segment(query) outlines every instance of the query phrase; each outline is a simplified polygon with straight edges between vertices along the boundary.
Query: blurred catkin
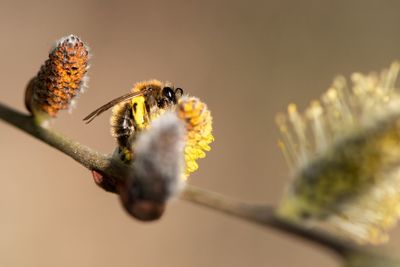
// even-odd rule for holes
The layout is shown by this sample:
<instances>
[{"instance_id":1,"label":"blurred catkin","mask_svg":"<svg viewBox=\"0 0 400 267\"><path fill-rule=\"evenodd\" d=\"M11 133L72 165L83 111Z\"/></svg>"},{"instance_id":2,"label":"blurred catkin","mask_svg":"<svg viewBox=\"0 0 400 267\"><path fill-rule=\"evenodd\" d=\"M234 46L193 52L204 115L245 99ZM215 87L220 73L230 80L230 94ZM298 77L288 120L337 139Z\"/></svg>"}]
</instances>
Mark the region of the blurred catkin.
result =
<instances>
[{"instance_id":1,"label":"blurred catkin","mask_svg":"<svg viewBox=\"0 0 400 267\"><path fill-rule=\"evenodd\" d=\"M178 118L174 112L166 112L165 114L151 122L151 126L139 133L135 142L135 157L133 163L134 172L126 177L126 181L117 186L117 190L121 198L123 204L127 212L137 219L144 221L150 221L159 219L163 214L168 200L177 195L183 187L184 183L181 177L182 170L184 166L184 138L186 131L183 122Z\"/></svg>"},{"instance_id":2,"label":"blurred catkin","mask_svg":"<svg viewBox=\"0 0 400 267\"><path fill-rule=\"evenodd\" d=\"M280 216L299 222L314 223L332 230L339 229L340 233L361 243L381 243L388 239L387 230L395 224L400 215L400 93L394 89L400 66L396 62L379 74L373 73L366 75L355 73L351 75L352 85L350 89L344 77L337 77L320 101L313 101L304 114L298 113L295 104L289 104L287 115L277 115L277 122L282 138L279 144L290 167L293 178L281 203L278 212Z\"/></svg>"},{"instance_id":3,"label":"blurred catkin","mask_svg":"<svg viewBox=\"0 0 400 267\"><path fill-rule=\"evenodd\" d=\"M182 121L172 112L167 112L153 121L148 129L140 133L135 142L135 159L133 162L135 173L134 177L135 183L141 183L141 189L142 193L146 198L163 202L177 194L183 186L183 182L180 176L184 167L184 151L186 130ZM158 190L161 192L156 192Z\"/></svg>"},{"instance_id":4,"label":"blurred catkin","mask_svg":"<svg viewBox=\"0 0 400 267\"><path fill-rule=\"evenodd\" d=\"M382 255L375 255L366 253L356 252L352 252L345 257L344 263L344 267L399 267L400 265L400 261L394 258Z\"/></svg>"},{"instance_id":5,"label":"blurred catkin","mask_svg":"<svg viewBox=\"0 0 400 267\"><path fill-rule=\"evenodd\" d=\"M70 35L60 39L57 43L54 49L50 52L49 57L41 67L38 73L28 84L25 96L25 104L28 110L36 117L55 117L60 110L71 109L73 98L86 86L89 55L88 48L76 35Z\"/></svg>"}]
</instances>

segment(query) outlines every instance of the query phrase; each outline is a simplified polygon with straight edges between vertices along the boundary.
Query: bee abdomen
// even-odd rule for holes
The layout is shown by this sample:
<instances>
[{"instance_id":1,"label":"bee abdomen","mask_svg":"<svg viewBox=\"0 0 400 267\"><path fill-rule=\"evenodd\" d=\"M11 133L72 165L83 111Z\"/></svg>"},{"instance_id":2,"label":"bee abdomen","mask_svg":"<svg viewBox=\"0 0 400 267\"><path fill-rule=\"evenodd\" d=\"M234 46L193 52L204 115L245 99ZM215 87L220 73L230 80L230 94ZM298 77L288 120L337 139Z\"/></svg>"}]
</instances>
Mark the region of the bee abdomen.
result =
<instances>
[{"instance_id":1,"label":"bee abdomen","mask_svg":"<svg viewBox=\"0 0 400 267\"><path fill-rule=\"evenodd\" d=\"M111 130L112 136L116 138L117 141L120 146L130 148L131 144L131 141L135 128L133 121L133 117L132 110L129 103L123 103L123 104L116 106L116 109L112 111L114 113L111 119Z\"/></svg>"},{"instance_id":2,"label":"bee abdomen","mask_svg":"<svg viewBox=\"0 0 400 267\"><path fill-rule=\"evenodd\" d=\"M117 122L121 124L112 125L113 129L113 136L116 137L124 136L128 135L128 136L132 134L134 131L134 127L131 120L122 118L120 122Z\"/></svg>"}]
</instances>

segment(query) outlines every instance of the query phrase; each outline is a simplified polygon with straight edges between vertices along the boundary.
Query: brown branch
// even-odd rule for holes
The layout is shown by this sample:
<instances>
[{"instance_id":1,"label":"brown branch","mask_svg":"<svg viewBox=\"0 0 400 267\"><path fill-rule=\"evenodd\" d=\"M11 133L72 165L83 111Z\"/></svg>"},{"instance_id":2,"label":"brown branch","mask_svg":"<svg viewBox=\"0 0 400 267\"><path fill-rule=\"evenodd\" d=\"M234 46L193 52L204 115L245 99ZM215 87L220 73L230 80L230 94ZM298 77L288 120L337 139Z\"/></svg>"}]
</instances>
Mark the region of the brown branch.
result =
<instances>
[{"instance_id":1,"label":"brown branch","mask_svg":"<svg viewBox=\"0 0 400 267\"><path fill-rule=\"evenodd\" d=\"M25 132L49 145L55 148L61 152L69 156L90 170L98 170L103 171L107 170L106 173L116 177L123 177L125 172L127 170L126 166L116 161L114 161L107 155L94 151L90 148L66 137L52 130L41 127L35 124L32 116L23 114L21 112L17 111L12 108L0 103L0 119L3 120Z\"/></svg>"},{"instance_id":2,"label":"brown branch","mask_svg":"<svg viewBox=\"0 0 400 267\"><path fill-rule=\"evenodd\" d=\"M348 241L345 241L321 231L306 228L283 220L275 216L274 208L263 205L249 204L229 198L220 194L208 191L203 189L188 185L181 196L182 199L243 219L264 226L278 230L307 240L326 248L345 258L356 253L374 256L378 254ZM1 119L66 154L90 170L97 170L108 176L118 180L123 180L126 173L132 172L131 167L112 160L109 156L97 152L52 130L37 126L31 116L25 115L20 112L15 110L0 103L0 119Z\"/></svg>"},{"instance_id":3,"label":"brown branch","mask_svg":"<svg viewBox=\"0 0 400 267\"><path fill-rule=\"evenodd\" d=\"M284 220L276 216L275 215L275 210L273 207L265 205L247 204L227 197L220 194L192 186L188 186L181 196L180 198L229 214L257 224L275 229L313 242L329 249L343 257L350 251L358 250L358 246L350 242L350 243L327 234L325 232L308 229Z\"/></svg>"}]
</instances>

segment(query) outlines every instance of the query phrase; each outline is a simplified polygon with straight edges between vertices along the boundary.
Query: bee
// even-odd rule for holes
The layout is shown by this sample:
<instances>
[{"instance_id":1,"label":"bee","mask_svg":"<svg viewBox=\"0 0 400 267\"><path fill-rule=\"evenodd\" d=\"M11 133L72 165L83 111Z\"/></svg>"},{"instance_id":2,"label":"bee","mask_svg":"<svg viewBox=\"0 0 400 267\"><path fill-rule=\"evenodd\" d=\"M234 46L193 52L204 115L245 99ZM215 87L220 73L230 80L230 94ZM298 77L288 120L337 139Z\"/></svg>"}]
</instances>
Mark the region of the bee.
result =
<instances>
[{"instance_id":1,"label":"bee","mask_svg":"<svg viewBox=\"0 0 400 267\"><path fill-rule=\"evenodd\" d=\"M88 123L105 111L112 108L111 125L111 133L116 138L118 145L114 155L127 164L132 164L135 170L135 176L128 175L126 180L122 182L105 176L96 170L91 170L95 183L107 191L118 193L127 212L139 220L147 221L159 219L164 211L167 200L177 194L182 188L188 176L198 168L196 160L205 157L205 152L211 150L209 145L214 139L212 132L212 116L205 103L196 97L185 95L183 89L174 87L171 83L153 80L136 83L130 92L111 101L100 107L83 119ZM180 132L180 126L184 127Z\"/></svg>"},{"instance_id":2,"label":"bee","mask_svg":"<svg viewBox=\"0 0 400 267\"><path fill-rule=\"evenodd\" d=\"M95 110L83 119L87 123L89 123L108 109L113 108L111 120L111 134L115 137L118 144L118 148L117 152L119 157L123 162L128 163L132 161L133 157L132 145L135 140L137 133L149 126L150 122L168 110L172 110L176 107L178 100L182 97L184 92L182 88L176 88L169 82L163 82L156 80L151 80L140 82L135 84L131 92L116 98L107 103Z\"/></svg>"}]
</instances>

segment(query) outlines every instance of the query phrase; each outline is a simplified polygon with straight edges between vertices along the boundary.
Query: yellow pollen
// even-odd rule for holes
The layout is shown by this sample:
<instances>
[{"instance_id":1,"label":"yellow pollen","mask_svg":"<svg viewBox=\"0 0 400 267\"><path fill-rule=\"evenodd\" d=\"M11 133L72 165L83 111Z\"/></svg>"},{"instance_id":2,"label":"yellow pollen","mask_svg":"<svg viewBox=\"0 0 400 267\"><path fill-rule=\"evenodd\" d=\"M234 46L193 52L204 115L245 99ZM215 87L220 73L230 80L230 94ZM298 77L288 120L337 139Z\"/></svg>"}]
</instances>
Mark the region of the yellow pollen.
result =
<instances>
[{"instance_id":1,"label":"yellow pollen","mask_svg":"<svg viewBox=\"0 0 400 267\"><path fill-rule=\"evenodd\" d=\"M180 118L185 121L187 130L187 137L185 151L185 160L186 164L185 177L186 177L198 169L197 159L206 157L205 151L209 151L211 149L209 145L214 139L212 135L212 118L207 106L196 97L182 97L179 101L177 111Z\"/></svg>"}]
</instances>

